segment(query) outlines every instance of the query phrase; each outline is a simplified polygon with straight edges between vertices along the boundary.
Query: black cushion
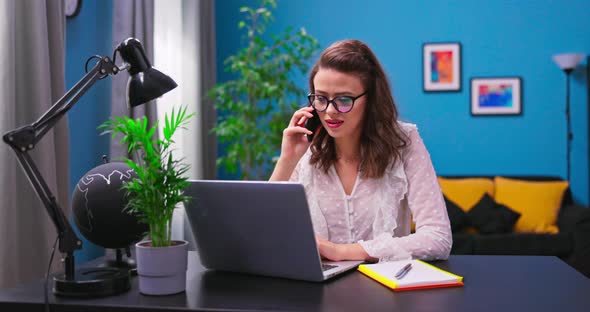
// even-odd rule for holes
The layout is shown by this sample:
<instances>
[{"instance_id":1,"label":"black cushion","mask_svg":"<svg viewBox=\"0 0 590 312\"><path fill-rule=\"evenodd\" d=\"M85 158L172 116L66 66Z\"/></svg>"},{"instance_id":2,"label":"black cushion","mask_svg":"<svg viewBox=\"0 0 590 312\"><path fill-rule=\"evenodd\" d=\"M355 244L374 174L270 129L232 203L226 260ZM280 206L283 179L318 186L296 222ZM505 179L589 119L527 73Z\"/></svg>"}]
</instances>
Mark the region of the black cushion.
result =
<instances>
[{"instance_id":1,"label":"black cushion","mask_svg":"<svg viewBox=\"0 0 590 312\"><path fill-rule=\"evenodd\" d=\"M480 200L467 214L470 223L478 230L480 234L498 234L511 232L514 225L520 216L520 214L503 205L496 203L486 192Z\"/></svg>"},{"instance_id":2,"label":"black cushion","mask_svg":"<svg viewBox=\"0 0 590 312\"><path fill-rule=\"evenodd\" d=\"M467 215L457 204L450 200L445 196L443 194L448 214L451 225L452 232L455 233L461 232L469 226L469 220Z\"/></svg>"}]
</instances>

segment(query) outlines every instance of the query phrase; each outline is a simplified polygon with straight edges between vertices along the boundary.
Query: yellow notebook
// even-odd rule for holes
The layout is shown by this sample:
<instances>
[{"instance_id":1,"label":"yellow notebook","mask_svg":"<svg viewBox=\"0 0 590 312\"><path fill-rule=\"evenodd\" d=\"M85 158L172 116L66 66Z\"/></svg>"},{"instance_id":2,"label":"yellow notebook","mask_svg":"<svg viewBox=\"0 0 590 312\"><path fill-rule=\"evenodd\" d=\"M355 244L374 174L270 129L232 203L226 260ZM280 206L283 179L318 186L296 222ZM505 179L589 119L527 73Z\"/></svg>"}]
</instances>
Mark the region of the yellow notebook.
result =
<instances>
[{"instance_id":1,"label":"yellow notebook","mask_svg":"<svg viewBox=\"0 0 590 312\"><path fill-rule=\"evenodd\" d=\"M358 267L359 271L380 283L396 291L433 288L463 286L463 277L454 274L427 263L420 260L399 260L401 261L384 262L373 264L363 264ZM411 268L402 278L396 278L396 274L403 268L411 263Z\"/></svg>"}]
</instances>

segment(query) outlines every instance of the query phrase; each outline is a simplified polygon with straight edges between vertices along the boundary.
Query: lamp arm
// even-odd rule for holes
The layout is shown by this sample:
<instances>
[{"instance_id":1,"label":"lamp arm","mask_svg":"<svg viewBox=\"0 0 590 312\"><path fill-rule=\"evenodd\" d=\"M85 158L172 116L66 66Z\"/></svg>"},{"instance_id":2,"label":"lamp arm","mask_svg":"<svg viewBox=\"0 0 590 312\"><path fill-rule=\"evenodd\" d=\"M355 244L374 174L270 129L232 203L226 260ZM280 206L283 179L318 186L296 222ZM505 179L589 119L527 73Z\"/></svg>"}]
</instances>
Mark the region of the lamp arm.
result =
<instances>
[{"instance_id":1,"label":"lamp arm","mask_svg":"<svg viewBox=\"0 0 590 312\"><path fill-rule=\"evenodd\" d=\"M109 75L115 75L121 70L106 56L101 58L99 62L82 78L60 99L42 116L35 122L31 125L38 132L36 141L38 142L46 132L54 126L61 117L66 114L90 88L95 84L97 80Z\"/></svg>"},{"instance_id":2,"label":"lamp arm","mask_svg":"<svg viewBox=\"0 0 590 312\"><path fill-rule=\"evenodd\" d=\"M102 57L98 63L59 100L54 104L35 122L10 131L4 134L3 139L14 151L20 164L38 196L41 200L57 230L59 238L59 251L68 254L65 262L71 261L73 270L73 251L82 248L82 241L78 238L51 191L28 152L34 148L43 137L75 104L98 80L105 76L117 74L120 69L107 57ZM69 266L66 262L66 275L70 273Z\"/></svg>"},{"instance_id":3,"label":"lamp arm","mask_svg":"<svg viewBox=\"0 0 590 312\"><path fill-rule=\"evenodd\" d=\"M27 151L23 152L14 148L13 149L16 154L18 160L26 175L38 196L41 200L56 228L59 238L59 250L63 253L72 253L76 250L82 248L82 241L78 238L56 200L31 157Z\"/></svg>"}]
</instances>

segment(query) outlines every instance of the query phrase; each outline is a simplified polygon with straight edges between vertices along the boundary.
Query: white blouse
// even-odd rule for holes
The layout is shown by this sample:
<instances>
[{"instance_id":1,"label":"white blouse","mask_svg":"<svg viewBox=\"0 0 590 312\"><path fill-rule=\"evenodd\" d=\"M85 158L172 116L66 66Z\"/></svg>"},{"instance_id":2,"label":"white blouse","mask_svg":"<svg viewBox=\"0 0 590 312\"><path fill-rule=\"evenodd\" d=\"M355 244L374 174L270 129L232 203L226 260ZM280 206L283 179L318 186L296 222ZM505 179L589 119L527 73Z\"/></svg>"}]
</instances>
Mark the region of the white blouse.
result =
<instances>
[{"instance_id":1,"label":"white blouse","mask_svg":"<svg viewBox=\"0 0 590 312\"><path fill-rule=\"evenodd\" d=\"M343 187L334 167L330 167L328 174L309 164L311 153L310 149L302 157L289 180L304 185L316 234L336 243L359 243L370 256L385 261L413 258L428 260L448 258L452 243L452 234L445 204L429 154L426 149L415 125L400 122L401 128L409 136L409 146L401 153L402 161L389 169L381 179L364 179L358 174L351 195L346 195ZM412 217L416 225L415 233L411 233L411 221Z\"/></svg>"}]
</instances>

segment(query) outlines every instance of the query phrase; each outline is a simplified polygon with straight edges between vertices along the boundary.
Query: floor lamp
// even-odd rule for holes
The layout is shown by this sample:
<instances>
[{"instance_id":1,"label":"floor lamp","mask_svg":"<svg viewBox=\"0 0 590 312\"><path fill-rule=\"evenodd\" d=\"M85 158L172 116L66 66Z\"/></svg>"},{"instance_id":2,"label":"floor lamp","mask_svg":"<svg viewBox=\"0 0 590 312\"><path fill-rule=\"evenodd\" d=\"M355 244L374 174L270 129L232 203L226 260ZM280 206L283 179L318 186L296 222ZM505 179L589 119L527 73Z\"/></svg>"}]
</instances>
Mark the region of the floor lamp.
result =
<instances>
[{"instance_id":1,"label":"floor lamp","mask_svg":"<svg viewBox=\"0 0 590 312\"><path fill-rule=\"evenodd\" d=\"M570 86L571 74L575 67L577 67L584 57L584 54L574 53L563 53L561 54L557 54L552 57L555 63L563 70L566 75L566 108L565 112L566 116L567 126L567 181L570 182L571 170L571 143L573 138L573 134L571 130L570 105Z\"/></svg>"},{"instance_id":2,"label":"floor lamp","mask_svg":"<svg viewBox=\"0 0 590 312\"><path fill-rule=\"evenodd\" d=\"M587 132L589 150L590 148L590 54L588 57L587 55L586 70L586 74L587 94L586 92L588 105L587 116L588 116L586 121L587 123L587 128L588 134ZM588 155L588 166L589 170L588 179L588 187L589 185L588 194L588 205L590 205L590 155Z\"/></svg>"}]
</instances>

